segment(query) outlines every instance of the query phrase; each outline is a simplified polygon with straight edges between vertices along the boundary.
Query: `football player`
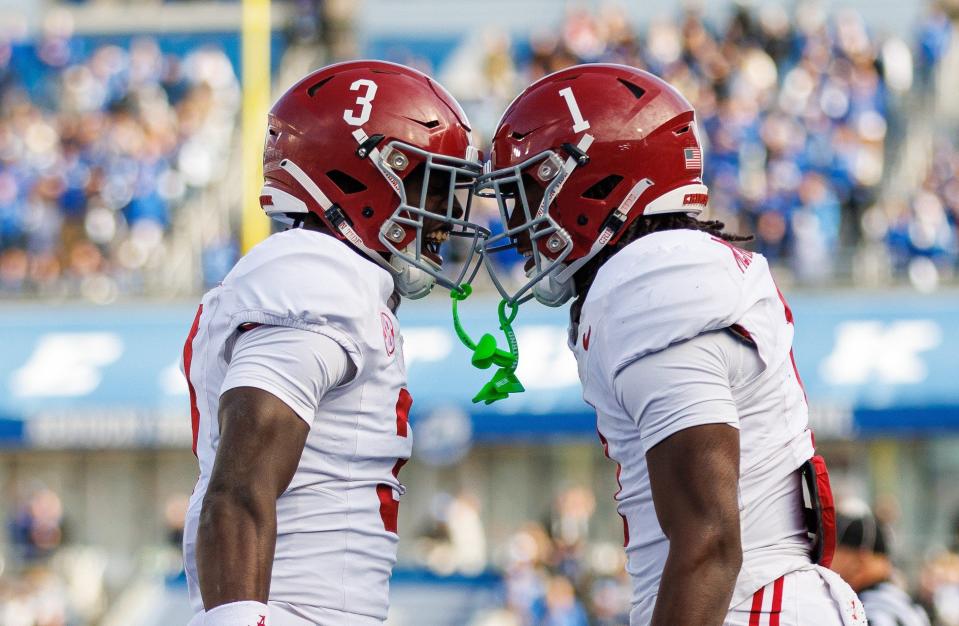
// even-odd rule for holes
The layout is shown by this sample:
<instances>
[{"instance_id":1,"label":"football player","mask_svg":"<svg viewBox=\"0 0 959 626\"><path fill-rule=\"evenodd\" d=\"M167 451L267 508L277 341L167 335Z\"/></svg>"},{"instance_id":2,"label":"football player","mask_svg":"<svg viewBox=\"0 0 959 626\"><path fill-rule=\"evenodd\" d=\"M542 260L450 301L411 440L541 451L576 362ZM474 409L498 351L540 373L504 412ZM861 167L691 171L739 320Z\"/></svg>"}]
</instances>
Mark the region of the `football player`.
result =
<instances>
[{"instance_id":1,"label":"football player","mask_svg":"<svg viewBox=\"0 0 959 626\"><path fill-rule=\"evenodd\" d=\"M189 384L194 448L201 472L187 514L183 550L195 625L217 626L380 625L387 617L389 580L396 556L398 500L404 489L397 475L411 454L411 433L407 420L412 400L407 389L402 340L395 312L399 296L422 298L436 282L451 288L471 265L469 258L458 276L443 270L439 247L451 234L470 238L469 251L487 232L467 221L469 189L481 168L464 111L442 87L418 71L388 62L360 61L329 66L305 77L277 101L270 112L263 160L265 184L259 201L267 214L292 226L267 238L241 259L220 285L204 295L183 350L183 369Z\"/></svg>"},{"instance_id":2,"label":"football player","mask_svg":"<svg viewBox=\"0 0 959 626\"><path fill-rule=\"evenodd\" d=\"M547 76L526 89L506 110L493 136L489 172L477 182L476 193L497 198L506 232L486 241L486 259L497 250L515 246L526 258L526 281L514 290L487 264L503 297L514 306L532 298L552 307L572 300L569 345L576 357L585 400L597 411L599 437L608 456L618 464L618 509L623 518L629 572L633 585L631 625L760 626L865 624L860 603L846 583L815 562L828 563L834 539L827 476L808 429L806 400L792 357L793 318L772 280L765 258L734 245L745 238L725 232L723 223L699 219L709 198L702 180L703 154L695 113L688 101L666 82L644 71L617 65L580 65ZM808 481L811 529L804 523L803 478Z\"/></svg>"}]
</instances>

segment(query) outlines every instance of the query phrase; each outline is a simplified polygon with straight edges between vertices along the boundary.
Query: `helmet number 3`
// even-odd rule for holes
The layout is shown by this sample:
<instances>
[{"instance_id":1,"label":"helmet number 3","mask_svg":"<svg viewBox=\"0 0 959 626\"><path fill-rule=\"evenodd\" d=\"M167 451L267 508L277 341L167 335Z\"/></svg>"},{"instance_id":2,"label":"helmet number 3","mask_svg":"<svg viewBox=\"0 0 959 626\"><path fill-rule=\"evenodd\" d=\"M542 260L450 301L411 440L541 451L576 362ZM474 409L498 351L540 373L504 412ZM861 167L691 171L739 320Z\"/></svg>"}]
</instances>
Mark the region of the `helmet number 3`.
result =
<instances>
[{"instance_id":1,"label":"helmet number 3","mask_svg":"<svg viewBox=\"0 0 959 626\"><path fill-rule=\"evenodd\" d=\"M365 89L364 93L356 98L355 104L360 107L358 112L354 110L348 109L344 110L343 119L349 124L355 126L359 126L365 123L369 120L372 109L372 103L375 97L377 90L377 84L371 80L367 79L358 79L351 84L350 91L358 91Z\"/></svg>"},{"instance_id":2,"label":"helmet number 3","mask_svg":"<svg viewBox=\"0 0 959 626\"><path fill-rule=\"evenodd\" d=\"M573 132L577 133L589 129L590 125L588 121L584 119L574 95L571 87L566 87L558 92L565 100L573 120Z\"/></svg>"}]
</instances>

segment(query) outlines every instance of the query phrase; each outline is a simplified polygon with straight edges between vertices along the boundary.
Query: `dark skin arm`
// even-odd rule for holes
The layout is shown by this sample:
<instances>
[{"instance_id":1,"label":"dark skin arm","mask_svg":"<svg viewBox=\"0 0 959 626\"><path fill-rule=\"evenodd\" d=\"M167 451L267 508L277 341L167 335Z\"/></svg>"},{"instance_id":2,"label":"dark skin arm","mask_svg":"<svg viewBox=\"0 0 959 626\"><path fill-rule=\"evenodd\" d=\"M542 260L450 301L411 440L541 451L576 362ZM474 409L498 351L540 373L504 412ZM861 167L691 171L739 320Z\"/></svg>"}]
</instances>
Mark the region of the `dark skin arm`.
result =
<instances>
[{"instance_id":1,"label":"dark skin arm","mask_svg":"<svg viewBox=\"0 0 959 626\"><path fill-rule=\"evenodd\" d=\"M670 544L651 624L655 626L721 626L724 622L742 561L737 489L739 478L739 430L725 424L709 424L683 430L669 437L648 451L646 457L657 518Z\"/></svg>"},{"instance_id":2,"label":"dark skin arm","mask_svg":"<svg viewBox=\"0 0 959 626\"><path fill-rule=\"evenodd\" d=\"M306 442L309 427L291 408L269 392L250 387L239 387L226 391L220 398L218 418L221 436L208 488L203 501L197 539L197 567L203 603L206 610L228 603L242 601L267 602L276 537L276 501L292 480Z\"/></svg>"}]
</instances>

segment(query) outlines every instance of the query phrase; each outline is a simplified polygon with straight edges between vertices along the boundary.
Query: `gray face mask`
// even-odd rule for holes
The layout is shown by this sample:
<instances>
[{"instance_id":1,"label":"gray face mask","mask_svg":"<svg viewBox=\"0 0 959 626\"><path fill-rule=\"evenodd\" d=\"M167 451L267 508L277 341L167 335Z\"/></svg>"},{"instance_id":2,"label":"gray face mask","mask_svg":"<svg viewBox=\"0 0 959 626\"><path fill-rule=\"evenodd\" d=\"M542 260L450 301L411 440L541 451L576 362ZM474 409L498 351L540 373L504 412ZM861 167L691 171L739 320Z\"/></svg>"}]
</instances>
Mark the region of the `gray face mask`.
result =
<instances>
[{"instance_id":1,"label":"gray face mask","mask_svg":"<svg viewBox=\"0 0 959 626\"><path fill-rule=\"evenodd\" d=\"M495 286L503 298L515 306L535 297L548 306L559 306L571 297L572 280L558 281L570 286L561 288L544 284L547 278L563 270L565 261L573 249L572 237L550 215L549 208L578 163L576 157L570 156L564 160L558 153L549 149L517 165L485 174L478 179L474 189L478 196L495 198L504 227L504 232L488 239L482 244L483 261ZM530 249L526 254L533 264L526 272L527 280L514 290L509 288L493 263L492 257L497 251L515 247L515 243L519 237L528 239ZM524 174L534 177L545 186L540 203L535 207L531 206L524 180ZM592 135L584 134L577 147L584 156L592 142ZM541 251L539 243L544 242L550 257Z\"/></svg>"},{"instance_id":2,"label":"gray face mask","mask_svg":"<svg viewBox=\"0 0 959 626\"><path fill-rule=\"evenodd\" d=\"M379 240L390 253L390 264L397 289L404 296L413 299L427 295L435 283L452 290L475 276L480 264L479 252L490 233L488 229L470 221L471 189L480 172L478 160L459 159L432 153L399 141L392 141L380 151L371 152L370 157L383 176L388 180L401 200L391 216L380 228ZM418 197L410 197L405 181L396 173L408 167L411 155L422 159L423 172ZM466 257L455 265L444 266L437 262L441 245L445 239L466 239L462 248ZM436 228L438 224L445 235L442 241L428 239L427 225ZM415 233L415 238L404 248L397 247L411 228ZM428 206L430 196L444 195L446 199L437 206ZM424 242L428 246L437 258L432 258L424 252Z\"/></svg>"}]
</instances>

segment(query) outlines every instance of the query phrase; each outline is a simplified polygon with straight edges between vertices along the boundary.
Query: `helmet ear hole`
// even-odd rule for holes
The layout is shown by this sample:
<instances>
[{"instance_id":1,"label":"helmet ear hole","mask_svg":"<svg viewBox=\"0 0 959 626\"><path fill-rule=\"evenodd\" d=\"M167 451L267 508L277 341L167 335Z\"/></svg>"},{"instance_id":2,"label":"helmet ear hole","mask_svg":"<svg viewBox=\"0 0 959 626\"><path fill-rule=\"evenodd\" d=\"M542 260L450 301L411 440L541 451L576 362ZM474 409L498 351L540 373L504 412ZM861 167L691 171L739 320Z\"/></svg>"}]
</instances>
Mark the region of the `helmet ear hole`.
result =
<instances>
[{"instance_id":1,"label":"helmet ear hole","mask_svg":"<svg viewBox=\"0 0 959 626\"><path fill-rule=\"evenodd\" d=\"M623 179L623 177L618 175L612 174L602 179L587 189L582 195L583 198L598 200L603 200L609 196Z\"/></svg>"},{"instance_id":2,"label":"helmet ear hole","mask_svg":"<svg viewBox=\"0 0 959 626\"><path fill-rule=\"evenodd\" d=\"M367 190L367 186L360 181L340 170L331 170L325 173L328 179L335 185L346 195L362 192Z\"/></svg>"},{"instance_id":3,"label":"helmet ear hole","mask_svg":"<svg viewBox=\"0 0 959 626\"><path fill-rule=\"evenodd\" d=\"M320 89L336 76L335 74L327 77L323 79L308 87L307 92L308 96L312 98L319 89Z\"/></svg>"},{"instance_id":4,"label":"helmet ear hole","mask_svg":"<svg viewBox=\"0 0 959 626\"><path fill-rule=\"evenodd\" d=\"M630 91L637 100L642 98L645 94L646 90L632 82L629 81L622 78L618 78L617 80Z\"/></svg>"}]
</instances>

